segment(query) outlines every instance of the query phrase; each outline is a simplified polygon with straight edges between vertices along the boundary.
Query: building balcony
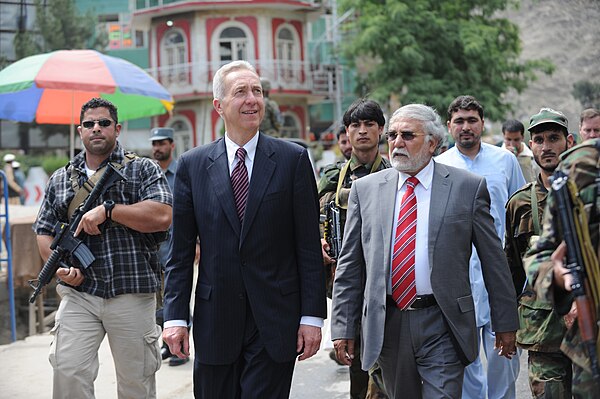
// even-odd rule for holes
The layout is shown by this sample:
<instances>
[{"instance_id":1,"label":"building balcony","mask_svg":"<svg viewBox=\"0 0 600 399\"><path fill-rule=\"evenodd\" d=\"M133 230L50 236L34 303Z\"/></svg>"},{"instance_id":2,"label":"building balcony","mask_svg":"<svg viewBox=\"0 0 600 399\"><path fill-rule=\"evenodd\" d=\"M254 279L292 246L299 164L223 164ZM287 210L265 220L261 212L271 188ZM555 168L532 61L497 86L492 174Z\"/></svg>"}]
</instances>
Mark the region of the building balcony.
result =
<instances>
[{"instance_id":1,"label":"building balcony","mask_svg":"<svg viewBox=\"0 0 600 399\"><path fill-rule=\"evenodd\" d=\"M220 8L238 7L255 8L296 9L303 9L311 11L319 8L329 3L329 0L302 0L281 2L281 3L270 0L255 0L251 1L243 0L221 0L217 2L213 0L200 0L196 1L184 0L130 0L130 4L133 3L134 8L134 12L150 10L154 11L166 8L179 10L200 9L214 9L216 5Z\"/></svg>"},{"instance_id":2,"label":"building balcony","mask_svg":"<svg viewBox=\"0 0 600 399\"><path fill-rule=\"evenodd\" d=\"M278 95L291 97L300 96L304 97L308 96L331 97L335 92L339 66L331 64L311 64L306 62L294 61L268 60L253 63L261 77L269 79L272 87L271 92ZM223 62L204 63L188 63L163 66L146 70L165 87L173 96L183 98L189 97L202 98L212 98L212 77Z\"/></svg>"}]
</instances>

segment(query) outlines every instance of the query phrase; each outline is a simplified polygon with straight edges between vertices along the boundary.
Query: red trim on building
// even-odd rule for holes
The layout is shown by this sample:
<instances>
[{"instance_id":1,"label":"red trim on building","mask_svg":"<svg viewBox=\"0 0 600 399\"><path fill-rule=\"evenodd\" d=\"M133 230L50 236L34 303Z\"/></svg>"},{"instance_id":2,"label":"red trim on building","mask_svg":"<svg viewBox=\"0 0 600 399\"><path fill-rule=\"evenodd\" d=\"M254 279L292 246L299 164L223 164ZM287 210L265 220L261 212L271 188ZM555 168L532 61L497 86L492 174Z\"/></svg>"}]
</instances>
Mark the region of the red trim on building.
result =
<instances>
[{"instance_id":1,"label":"red trim on building","mask_svg":"<svg viewBox=\"0 0 600 399\"><path fill-rule=\"evenodd\" d=\"M173 4L164 4L160 7L154 7L144 8L133 12L134 16L149 14L162 14L166 11L175 12L179 9L189 10L190 9L204 9L227 8L235 7L238 8L245 6L252 6L252 8L256 8L256 6L274 4L279 6L282 5L292 6L309 10L317 10L321 6L311 2L288 0L254 0L250 1L246 0L236 1L222 1L183 1Z\"/></svg>"},{"instance_id":2,"label":"red trim on building","mask_svg":"<svg viewBox=\"0 0 600 399\"><path fill-rule=\"evenodd\" d=\"M305 109L301 106L297 105L289 106L280 106L280 111L283 113L294 113L300 121L300 138L307 139L306 134L306 116Z\"/></svg>"},{"instance_id":3,"label":"red trim on building","mask_svg":"<svg viewBox=\"0 0 600 399\"><path fill-rule=\"evenodd\" d=\"M220 118L220 116L218 112L213 108L211 114L211 131L212 129L211 135L212 141L216 140L217 136L216 131L217 123Z\"/></svg>"},{"instance_id":4,"label":"red trim on building","mask_svg":"<svg viewBox=\"0 0 600 399\"><path fill-rule=\"evenodd\" d=\"M184 117L187 121L191 127L192 131L193 147L198 145L197 141L196 126L196 112L193 110L179 110L173 114L173 117L166 114L158 116L158 126L166 126L167 122L172 119L176 117Z\"/></svg>"},{"instance_id":5,"label":"red trim on building","mask_svg":"<svg viewBox=\"0 0 600 399\"><path fill-rule=\"evenodd\" d=\"M187 46L187 62L190 63L191 61L191 45L190 22L185 19L174 20L172 20L173 24L174 25L170 27L165 24L167 23L161 23L157 24L157 58L158 66L161 66L160 53L160 44L162 40L165 35L170 29L177 28L181 29L183 31L186 38Z\"/></svg>"},{"instance_id":6,"label":"red trim on building","mask_svg":"<svg viewBox=\"0 0 600 399\"><path fill-rule=\"evenodd\" d=\"M257 19L252 16L246 16L244 17L238 17L234 20L245 24L249 28L251 32L253 37L255 53L254 55L254 59L259 60L259 42L258 38Z\"/></svg>"}]
</instances>

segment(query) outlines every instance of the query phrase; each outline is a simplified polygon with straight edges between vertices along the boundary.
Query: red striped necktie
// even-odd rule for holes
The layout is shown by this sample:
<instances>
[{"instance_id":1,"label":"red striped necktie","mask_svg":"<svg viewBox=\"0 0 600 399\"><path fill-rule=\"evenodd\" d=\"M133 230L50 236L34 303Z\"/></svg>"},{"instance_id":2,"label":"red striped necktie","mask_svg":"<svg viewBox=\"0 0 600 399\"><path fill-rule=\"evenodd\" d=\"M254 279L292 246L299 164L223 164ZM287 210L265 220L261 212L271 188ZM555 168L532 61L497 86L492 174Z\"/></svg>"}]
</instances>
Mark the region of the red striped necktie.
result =
<instances>
[{"instance_id":1,"label":"red striped necktie","mask_svg":"<svg viewBox=\"0 0 600 399\"><path fill-rule=\"evenodd\" d=\"M398 307L402 310L406 309L416 300L415 261L415 250L417 219L417 200L414 192L414 188L419 182L416 177L411 177L406 181L407 189L402 199L395 236L392 260L392 296Z\"/></svg>"},{"instance_id":2,"label":"red striped necktie","mask_svg":"<svg viewBox=\"0 0 600 399\"><path fill-rule=\"evenodd\" d=\"M231 178L232 187L236 208L241 222L243 221L248 194L249 182L247 169L245 163L246 151L243 147L237 148L236 155L238 161L232 173Z\"/></svg>"}]
</instances>

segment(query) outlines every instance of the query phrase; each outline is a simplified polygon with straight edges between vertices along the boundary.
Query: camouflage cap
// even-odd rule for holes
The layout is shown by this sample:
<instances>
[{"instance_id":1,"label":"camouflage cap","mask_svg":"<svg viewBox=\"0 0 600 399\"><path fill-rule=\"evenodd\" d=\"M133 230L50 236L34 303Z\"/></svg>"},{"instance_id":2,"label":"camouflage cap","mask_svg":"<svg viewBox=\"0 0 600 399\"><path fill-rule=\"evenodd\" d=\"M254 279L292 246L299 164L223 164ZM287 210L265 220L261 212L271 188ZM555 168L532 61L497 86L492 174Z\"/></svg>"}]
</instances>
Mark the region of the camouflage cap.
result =
<instances>
[{"instance_id":1,"label":"camouflage cap","mask_svg":"<svg viewBox=\"0 0 600 399\"><path fill-rule=\"evenodd\" d=\"M558 111L554 110L550 108L541 108L539 112L531 117L529 124L528 131L531 131L535 127L542 124L549 123L555 124L565 128L568 132L568 121L565 115Z\"/></svg>"}]
</instances>

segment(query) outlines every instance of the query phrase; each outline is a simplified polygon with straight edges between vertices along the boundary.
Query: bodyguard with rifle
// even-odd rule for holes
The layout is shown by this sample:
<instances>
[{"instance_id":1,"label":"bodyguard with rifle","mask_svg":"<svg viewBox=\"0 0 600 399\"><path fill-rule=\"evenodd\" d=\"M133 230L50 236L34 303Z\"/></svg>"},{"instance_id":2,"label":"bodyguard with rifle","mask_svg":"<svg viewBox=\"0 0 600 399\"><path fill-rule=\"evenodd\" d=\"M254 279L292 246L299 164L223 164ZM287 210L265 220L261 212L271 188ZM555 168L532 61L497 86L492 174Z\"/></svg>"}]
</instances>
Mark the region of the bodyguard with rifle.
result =
<instances>
[{"instance_id":1,"label":"bodyguard with rifle","mask_svg":"<svg viewBox=\"0 0 600 399\"><path fill-rule=\"evenodd\" d=\"M70 268L65 262L68 256L75 257L79 263L81 269L87 269L96 259L89 249L81 239L75 237L75 233L84 214L85 214L95 206L97 201L107 190L111 186L118 181L127 179L109 162L102 175L85 200L76 210L69 224L58 222L55 228L55 236L50 246L52 253L45 263L36 280L29 281L30 286L34 289L34 293L30 296L30 303L34 303L42 288L50 282L59 267Z\"/></svg>"},{"instance_id":2,"label":"bodyguard with rifle","mask_svg":"<svg viewBox=\"0 0 600 399\"><path fill-rule=\"evenodd\" d=\"M600 208L600 138L587 141L563 154L562 160L553 179L552 190L548 198L542 235L528 253L525 261L528 275L539 298L552 302L557 312L566 315L574 302L577 312L577 320L564 336L561 349L573 362L573 397L578 398L600 398L600 382L598 326L600 303L600 268L598 263Z\"/></svg>"},{"instance_id":3,"label":"bodyguard with rifle","mask_svg":"<svg viewBox=\"0 0 600 399\"><path fill-rule=\"evenodd\" d=\"M160 287L160 267L158 259L158 246L163 239L172 219L172 195L164 175L156 163L124 151L117 139L121 131L116 107L105 99L93 98L82 106L78 130L84 150L73 158L66 167L58 170L51 176L34 228L41 256L46 262L34 288L33 300L42 287L55 276L60 280L56 290L62 298L56 316L49 359L53 369L53 398L94 398L94 381L98 373L98 349L104 337L108 336L117 376L118 397L156 398L155 373L161 365L159 338L161 329L155 324L156 292Z\"/></svg>"}]
</instances>

